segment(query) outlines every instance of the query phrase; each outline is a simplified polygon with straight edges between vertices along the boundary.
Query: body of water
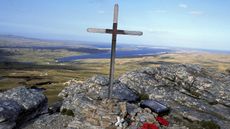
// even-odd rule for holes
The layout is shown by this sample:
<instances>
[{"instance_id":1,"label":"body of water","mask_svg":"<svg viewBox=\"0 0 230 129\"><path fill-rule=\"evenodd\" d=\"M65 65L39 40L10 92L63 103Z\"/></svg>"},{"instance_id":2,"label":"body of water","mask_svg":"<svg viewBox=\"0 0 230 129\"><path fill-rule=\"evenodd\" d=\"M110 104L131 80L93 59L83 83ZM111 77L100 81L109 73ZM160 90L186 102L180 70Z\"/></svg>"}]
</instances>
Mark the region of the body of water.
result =
<instances>
[{"instance_id":1,"label":"body of water","mask_svg":"<svg viewBox=\"0 0 230 129\"><path fill-rule=\"evenodd\" d=\"M1 76L0 77L0 81L4 80L5 78Z\"/></svg>"},{"instance_id":2,"label":"body of water","mask_svg":"<svg viewBox=\"0 0 230 129\"><path fill-rule=\"evenodd\" d=\"M145 56L158 55L160 54L171 53L175 51L170 49L153 48L138 48L140 49L132 50L117 50L116 54L116 58L123 58L128 57L126 58L135 57L140 57ZM103 59L110 58L111 54L110 52L105 52L107 53L91 54L86 55L72 56L66 57L58 59L58 62L68 62L77 60L86 59Z\"/></svg>"}]
</instances>

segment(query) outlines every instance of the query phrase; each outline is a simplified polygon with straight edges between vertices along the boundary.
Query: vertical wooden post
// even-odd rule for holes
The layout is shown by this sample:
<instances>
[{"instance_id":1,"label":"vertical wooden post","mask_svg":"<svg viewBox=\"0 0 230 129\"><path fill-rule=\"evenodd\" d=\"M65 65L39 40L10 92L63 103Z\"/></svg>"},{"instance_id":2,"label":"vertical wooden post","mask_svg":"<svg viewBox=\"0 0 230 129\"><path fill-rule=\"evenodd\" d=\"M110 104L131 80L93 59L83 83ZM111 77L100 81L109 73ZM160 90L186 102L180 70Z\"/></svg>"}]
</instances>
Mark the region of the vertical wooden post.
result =
<instances>
[{"instance_id":1,"label":"vertical wooden post","mask_svg":"<svg viewBox=\"0 0 230 129\"><path fill-rule=\"evenodd\" d=\"M116 4L114 8L114 13L113 26L112 41L111 54L110 69L109 84L108 94L108 98L111 99L112 97L113 82L114 78L115 61L116 55L116 45L117 35L118 19L118 4Z\"/></svg>"}]
</instances>

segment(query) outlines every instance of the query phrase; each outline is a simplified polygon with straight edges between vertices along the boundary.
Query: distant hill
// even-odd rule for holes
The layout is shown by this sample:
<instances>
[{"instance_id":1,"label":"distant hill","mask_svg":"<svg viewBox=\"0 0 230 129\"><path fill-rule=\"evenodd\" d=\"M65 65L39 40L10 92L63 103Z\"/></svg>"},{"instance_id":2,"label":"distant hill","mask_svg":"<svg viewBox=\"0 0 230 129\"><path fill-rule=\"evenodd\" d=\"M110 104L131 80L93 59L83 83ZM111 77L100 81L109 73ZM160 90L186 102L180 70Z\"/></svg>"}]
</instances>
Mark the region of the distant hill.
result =
<instances>
[{"instance_id":1,"label":"distant hill","mask_svg":"<svg viewBox=\"0 0 230 129\"><path fill-rule=\"evenodd\" d=\"M109 51L105 49L100 49L92 45L89 45L89 43L86 43L78 41L74 41L54 40L50 40L33 38L29 38L21 36L9 35L0 35L0 48L3 48L1 49L0 50L1 58L3 58L3 56L8 56L13 54L11 53L15 53L15 49L19 50L24 53L25 53L25 49L40 50L48 50L49 52L53 52L54 50L58 50L60 51L65 50L69 52L91 53L104 53ZM14 55L20 55L18 54L20 53L16 54ZM3 49L7 49L7 51L5 50Z\"/></svg>"},{"instance_id":2,"label":"distant hill","mask_svg":"<svg viewBox=\"0 0 230 129\"><path fill-rule=\"evenodd\" d=\"M74 49L78 48L94 49L98 49L103 50L101 49L107 50L111 47L111 43L101 42L78 41L68 40L55 40L43 39L26 37L22 36L10 35L0 35L0 48L4 48L8 47L12 48L26 48L53 49L58 49L62 48L69 49ZM117 45L117 49L128 49L147 48L163 48L175 50L183 52L204 52L220 54L230 54L230 51L222 50L214 50L206 49L192 48L172 47L164 46L144 45L130 44L118 43Z\"/></svg>"},{"instance_id":3,"label":"distant hill","mask_svg":"<svg viewBox=\"0 0 230 129\"><path fill-rule=\"evenodd\" d=\"M73 41L55 40L50 40L34 38L30 38L21 36L9 35L0 35L0 47L69 47L73 48L86 47L90 47L92 46L77 41Z\"/></svg>"}]
</instances>

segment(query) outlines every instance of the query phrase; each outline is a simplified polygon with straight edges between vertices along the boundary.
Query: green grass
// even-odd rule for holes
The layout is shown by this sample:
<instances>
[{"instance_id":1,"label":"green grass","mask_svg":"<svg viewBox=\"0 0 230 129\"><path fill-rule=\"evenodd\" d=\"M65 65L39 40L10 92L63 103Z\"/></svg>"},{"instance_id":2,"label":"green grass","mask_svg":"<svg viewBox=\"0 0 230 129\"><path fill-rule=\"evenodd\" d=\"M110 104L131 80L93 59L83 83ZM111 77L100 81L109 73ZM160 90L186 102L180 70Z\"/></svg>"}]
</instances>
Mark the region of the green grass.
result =
<instances>
[{"instance_id":1,"label":"green grass","mask_svg":"<svg viewBox=\"0 0 230 129\"><path fill-rule=\"evenodd\" d=\"M149 99L149 95L144 93L140 94L139 95L140 100L148 100Z\"/></svg>"},{"instance_id":2,"label":"green grass","mask_svg":"<svg viewBox=\"0 0 230 129\"><path fill-rule=\"evenodd\" d=\"M62 109L61 114L64 115L70 116L74 117L75 116L72 110L67 109L63 108L65 109Z\"/></svg>"},{"instance_id":3,"label":"green grass","mask_svg":"<svg viewBox=\"0 0 230 129\"><path fill-rule=\"evenodd\" d=\"M4 90L19 86L24 85L28 87L35 86L47 89L44 93L48 96L49 103L52 103L59 99L57 96L58 94L65 86L63 83L72 79L83 81L90 77L95 75L100 74L107 76L109 75L109 69L110 59L96 59L82 60L73 62L65 63L59 63L55 62L55 58L65 56L69 56L81 53L77 53L63 50L58 51L44 50L39 50L35 51L30 49L22 49L17 51L14 49L10 50L9 48L8 52L19 52L20 54L15 54L17 55L8 57L18 62L8 62L0 61L0 77L6 78L1 80L0 81L0 89ZM168 54L157 56L153 56L137 58L126 58L116 59L115 72L115 77L118 78L122 74L128 71L132 71L139 68L144 67L157 67L163 62L176 63L195 64L199 64L204 67L208 68L212 68L220 72L228 72L227 68L230 69L230 55L213 54L205 53L178 53L174 54ZM24 62L33 62L33 64L23 63Z\"/></svg>"},{"instance_id":4,"label":"green grass","mask_svg":"<svg viewBox=\"0 0 230 129\"><path fill-rule=\"evenodd\" d=\"M212 121L200 121L202 122L198 122L201 126L202 127L205 129L220 129L220 126L214 122Z\"/></svg>"},{"instance_id":5,"label":"green grass","mask_svg":"<svg viewBox=\"0 0 230 129\"><path fill-rule=\"evenodd\" d=\"M17 62L32 62L38 64L51 64L56 62L56 59L63 57L69 56L73 56L82 54L83 53L70 51L63 49L52 50L46 49L41 49L23 48L0 48L0 51L4 51L9 53L13 53L11 54L13 55L7 56L6 60L10 59L11 60Z\"/></svg>"}]
</instances>

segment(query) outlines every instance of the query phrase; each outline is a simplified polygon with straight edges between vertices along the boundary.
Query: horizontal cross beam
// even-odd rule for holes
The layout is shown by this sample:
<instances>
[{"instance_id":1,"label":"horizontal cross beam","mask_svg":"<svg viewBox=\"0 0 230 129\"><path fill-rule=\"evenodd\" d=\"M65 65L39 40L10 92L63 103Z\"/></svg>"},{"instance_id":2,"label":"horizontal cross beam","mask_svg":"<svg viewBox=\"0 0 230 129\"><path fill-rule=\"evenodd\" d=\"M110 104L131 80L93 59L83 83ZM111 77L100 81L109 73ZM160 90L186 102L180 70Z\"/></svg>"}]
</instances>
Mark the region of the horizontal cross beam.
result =
<instances>
[{"instance_id":1,"label":"horizontal cross beam","mask_svg":"<svg viewBox=\"0 0 230 129\"><path fill-rule=\"evenodd\" d=\"M143 35L143 32L139 31L135 31L121 30L117 30L116 34L127 35L134 35L139 36ZM111 29L104 29L92 28L88 28L87 31L93 33L100 33L113 34L113 30Z\"/></svg>"}]
</instances>

